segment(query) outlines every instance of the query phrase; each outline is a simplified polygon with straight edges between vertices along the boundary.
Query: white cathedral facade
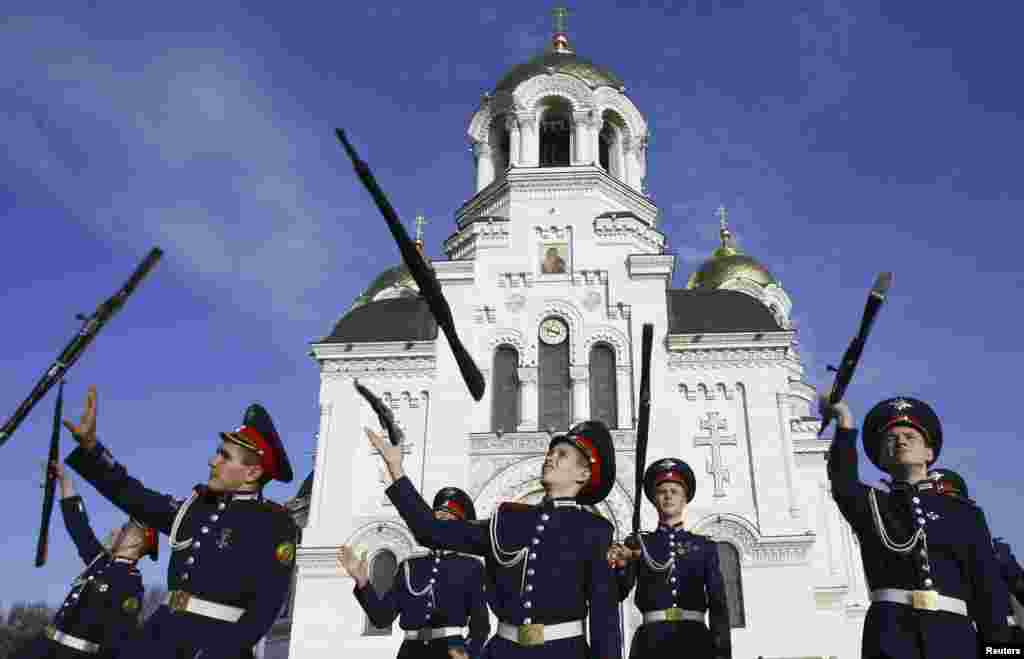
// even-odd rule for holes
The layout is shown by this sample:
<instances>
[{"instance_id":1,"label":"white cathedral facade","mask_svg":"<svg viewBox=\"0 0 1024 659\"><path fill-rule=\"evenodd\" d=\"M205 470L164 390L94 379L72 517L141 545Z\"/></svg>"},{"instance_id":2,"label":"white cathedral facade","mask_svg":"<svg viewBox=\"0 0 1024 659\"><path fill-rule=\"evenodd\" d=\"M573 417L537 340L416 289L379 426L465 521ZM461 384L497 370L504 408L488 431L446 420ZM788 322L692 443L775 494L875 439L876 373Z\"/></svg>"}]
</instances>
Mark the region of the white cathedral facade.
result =
<instances>
[{"instance_id":1,"label":"white cathedral facade","mask_svg":"<svg viewBox=\"0 0 1024 659\"><path fill-rule=\"evenodd\" d=\"M442 486L456 485L469 492L482 519L502 501L535 502L541 496L540 467L551 434L587 418L603 419L611 428L617 452L617 484L596 510L613 524L618 540L630 533L634 484L641 325L654 323L648 463L673 455L693 466L699 484L687 515L687 528L717 539L728 589L735 659L825 657L856 659L868 600L857 542L831 500L824 460L829 441L817 439L813 388L805 382L787 294L766 268L737 248L722 217L722 245L679 290L670 288L677 261L667 250L658 210L645 191L647 123L616 75L574 53L560 31L547 51L507 72L468 123L475 159L476 194L455 212L456 230L442 245L447 259L432 262L464 342L487 378L485 399L473 403L447 345L404 267L384 271L311 352L320 369L320 425L314 471L291 506L304 525L292 599L261 650L265 658L334 659L339 655L391 659L403 639L396 620L390 628L374 629L352 595L353 582L335 561L341 544L367 550L374 586L389 588L397 563L421 549L384 494L386 473L361 429L380 425L352 386L356 377L390 404L405 435L405 471L428 502ZM621 607L625 651L641 618L631 594ZM654 508L643 501L644 529L657 525Z\"/></svg>"}]
</instances>

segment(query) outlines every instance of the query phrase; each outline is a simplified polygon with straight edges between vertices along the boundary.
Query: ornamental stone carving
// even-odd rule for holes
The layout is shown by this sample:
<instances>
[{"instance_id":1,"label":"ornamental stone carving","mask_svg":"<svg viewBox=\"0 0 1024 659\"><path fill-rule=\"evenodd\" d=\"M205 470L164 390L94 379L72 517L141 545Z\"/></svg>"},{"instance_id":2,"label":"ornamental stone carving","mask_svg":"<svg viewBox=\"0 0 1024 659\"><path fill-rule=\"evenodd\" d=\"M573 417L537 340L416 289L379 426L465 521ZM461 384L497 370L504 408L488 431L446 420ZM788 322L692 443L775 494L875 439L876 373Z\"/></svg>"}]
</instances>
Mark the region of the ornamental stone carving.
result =
<instances>
[{"instance_id":1,"label":"ornamental stone carving","mask_svg":"<svg viewBox=\"0 0 1024 659\"><path fill-rule=\"evenodd\" d=\"M355 377L365 378L374 377L391 379L434 378L436 373L434 357L413 357L369 358L339 359L325 360L322 367L323 377L327 379L343 379Z\"/></svg>"},{"instance_id":2,"label":"ornamental stone carving","mask_svg":"<svg viewBox=\"0 0 1024 659\"><path fill-rule=\"evenodd\" d=\"M562 98L569 102L574 112L588 109L593 106L593 93L587 85L575 77L560 73L552 75L541 75L535 76L521 83L513 93L519 104L530 110L537 110L540 103L545 97L554 96Z\"/></svg>"},{"instance_id":3,"label":"ornamental stone carving","mask_svg":"<svg viewBox=\"0 0 1024 659\"><path fill-rule=\"evenodd\" d=\"M589 332L583 343L583 353L589 358L590 353L594 345L598 343L604 343L610 345L615 352L615 357L616 365L628 365L630 362L630 352L628 346L628 339L621 330L608 326L600 326Z\"/></svg>"},{"instance_id":4,"label":"ornamental stone carving","mask_svg":"<svg viewBox=\"0 0 1024 659\"><path fill-rule=\"evenodd\" d=\"M492 354L496 351L499 346L504 345L512 346L517 352L520 365L524 364L528 358L528 354L527 343L520 330L513 328L499 328L494 331L487 342L488 352Z\"/></svg>"},{"instance_id":5,"label":"ornamental stone carving","mask_svg":"<svg viewBox=\"0 0 1024 659\"><path fill-rule=\"evenodd\" d=\"M548 226L534 225L533 229L538 238L545 241L564 241L569 239L572 229L571 225L552 225Z\"/></svg>"},{"instance_id":6,"label":"ornamental stone carving","mask_svg":"<svg viewBox=\"0 0 1024 659\"><path fill-rule=\"evenodd\" d=\"M646 122L643 115L628 97L617 91L609 88L599 88L593 94L593 102L602 114L606 110L611 110L621 118L627 127L629 137L646 137L648 133Z\"/></svg>"},{"instance_id":7,"label":"ornamental stone carving","mask_svg":"<svg viewBox=\"0 0 1024 659\"><path fill-rule=\"evenodd\" d=\"M668 367L669 371L688 370L703 370L727 368L752 368L779 367L786 357L787 349L782 347L775 348L753 349L749 348L739 349L714 348L710 349L687 349L680 351L672 351L669 355Z\"/></svg>"},{"instance_id":8,"label":"ornamental stone carving","mask_svg":"<svg viewBox=\"0 0 1024 659\"><path fill-rule=\"evenodd\" d=\"M810 532L803 535L778 537L760 535L755 526L743 516L723 513L707 515L693 526L692 531L708 536L716 542L728 542L737 548L742 564L748 566L805 564L808 560L808 552L815 542L816 536Z\"/></svg>"}]
</instances>

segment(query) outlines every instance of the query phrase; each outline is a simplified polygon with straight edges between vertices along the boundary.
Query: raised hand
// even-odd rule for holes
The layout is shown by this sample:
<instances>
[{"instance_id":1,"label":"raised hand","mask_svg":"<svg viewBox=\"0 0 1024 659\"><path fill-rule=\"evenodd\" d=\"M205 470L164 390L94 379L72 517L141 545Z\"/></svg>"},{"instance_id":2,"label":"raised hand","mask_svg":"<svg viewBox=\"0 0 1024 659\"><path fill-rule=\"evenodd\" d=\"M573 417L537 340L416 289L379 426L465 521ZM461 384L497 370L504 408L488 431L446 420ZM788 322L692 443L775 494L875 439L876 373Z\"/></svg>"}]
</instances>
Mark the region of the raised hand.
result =
<instances>
[{"instance_id":1,"label":"raised hand","mask_svg":"<svg viewBox=\"0 0 1024 659\"><path fill-rule=\"evenodd\" d=\"M344 545L339 548L337 559L339 565L356 581L359 588L361 589L365 587L369 580L367 563L365 555L360 556L350 547Z\"/></svg>"},{"instance_id":2,"label":"raised hand","mask_svg":"<svg viewBox=\"0 0 1024 659\"><path fill-rule=\"evenodd\" d=\"M828 395L819 393L818 400L818 406L819 414L824 417L826 410L831 410L837 420L838 427L846 429L851 429L855 427L855 424L851 410L845 401L841 401L831 406L828 401Z\"/></svg>"},{"instance_id":3,"label":"raised hand","mask_svg":"<svg viewBox=\"0 0 1024 659\"><path fill-rule=\"evenodd\" d=\"M375 432L368 428L364 427L366 433L372 447L378 451L383 459L388 469L393 480L397 480L403 476L402 462L403 456L402 447L394 445L383 435Z\"/></svg>"},{"instance_id":4,"label":"raised hand","mask_svg":"<svg viewBox=\"0 0 1024 659\"><path fill-rule=\"evenodd\" d=\"M97 405L97 393L95 385L90 385L86 399L85 409L77 426L64 418L63 424L72 434L81 447L88 450L92 449L96 443Z\"/></svg>"},{"instance_id":5,"label":"raised hand","mask_svg":"<svg viewBox=\"0 0 1024 659\"><path fill-rule=\"evenodd\" d=\"M453 647L448 649L448 653L449 659L469 659L468 653L462 648Z\"/></svg>"}]
</instances>

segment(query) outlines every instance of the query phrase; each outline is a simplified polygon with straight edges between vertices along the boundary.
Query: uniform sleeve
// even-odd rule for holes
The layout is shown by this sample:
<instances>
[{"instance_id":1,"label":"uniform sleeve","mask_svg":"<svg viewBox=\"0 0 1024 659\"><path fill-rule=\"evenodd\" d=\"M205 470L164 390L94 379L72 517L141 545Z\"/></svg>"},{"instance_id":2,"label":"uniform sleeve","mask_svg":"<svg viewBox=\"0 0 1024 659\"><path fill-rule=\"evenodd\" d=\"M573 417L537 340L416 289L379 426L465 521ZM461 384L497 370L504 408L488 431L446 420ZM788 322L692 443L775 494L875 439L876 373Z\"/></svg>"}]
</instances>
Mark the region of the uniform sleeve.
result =
<instances>
[{"instance_id":1,"label":"uniform sleeve","mask_svg":"<svg viewBox=\"0 0 1024 659\"><path fill-rule=\"evenodd\" d=\"M420 544L440 549L448 549L483 556L489 555L490 549L489 529L486 524L457 520L436 520L432 511L408 478L403 476L390 485L386 490L387 495Z\"/></svg>"},{"instance_id":2,"label":"uniform sleeve","mask_svg":"<svg viewBox=\"0 0 1024 659\"><path fill-rule=\"evenodd\" d=\"M353 589L353 594L374 626L378 628L385 628L390 626L399 614L398 593L402 583L401 574L405 563L398 565L398 571L394 578L392 588L382 594L377 593L372 583L368 581L365 587L360 589L357 583Z\"/></svg>"},{"instance_id":3,"label":"uniform sleeve","mask_svg":"<svg viewBox=\"0 0 1024 659\"><path fill-rule=\"evenodd\" d=\"M112 455L101 443L97 442L96 446L90 451L78 446L68 457L66 463L82 477L96 488L102 495L127 514L168 535L179 504L172 496L145 488L142 483L128 474L124 466L115 462Z\"/></svg>"},{"instance_id":4,"label":"uniform sleeve","mask_svg":"<svg viewBox=\"0 0 1024 659\"><path fill-rule=\"evenodd\" d=\"M244 558L249 564L255 587L244 604L245 612L237 622L227 625L214 637L202 639L203 657L232 657L245 656L270 629L285 603L290 591L296 547L297 529L288 514L284 512L269 513L266 531L259 540L254 542L249 554Z\"/></svg>"},{"instance_id":5,"label":"uniform sleeve","mask_svg":"<svg viewBox=\"0 0 1024 659\"><path fill-rule=\"evenodd\" d=\"M60 503L63 519L67 530L73 541L82 560L88 565L101 553L105 551L102 545L95 535L89 524L83 501L80 496L76 495L68 498L61 499Z\"/></svg>"},{"instance_id":6,"label":"uniform sleeve","mask_svg":"<svg viewBox=\"0 0 1024 659\"><path fill-rule=\"evenodd\" d=\"M860 532L861 522L870 519L867 498L868 487L860 482L857 450L856 446L857 430L839 428L836 432L829 449L828 458L828 471L832 495L841 513L854 529Z\"/></svg>"},{"instance_id":7,"label":"uniform sleeve","mask_svg":"<svg viewBox=\"0 0 1024 659\"><path fill-rule=\"evenodd\" d=\"M617 567L613 569L618 593L618 600L621 602L626 599L636 583L639 566L638 561L643 559L642 557L636 560L630 560L622 567Z\"/></svg>"},{"instance_id":8,"label":"uniform sleeve","mask_svg":"<svg viewBox=\"0 0 1024 659\"><path fill-rule=\"evenodd\" d=\"M469 630L467 641L467 651L472 659L479 657L483 646L490 634L490 622L486 598L486 581L483 566L474 559L471 571L471 582L475 586L468 589L468 609L470 613Z\"/></svg>"},{"instance_id":9,"label":"uniform sleeve","mask_svg":"<svg viewBox=\"0 0 1024 659\"><path fill-rule=\"evenodd\" d=\"M618 606L619 600L615 577L607 561L607 553L610 547L612 538L612 527L602 521L600 528L588 538L590 542L590 556L586 568L587 580L586 584L589 607L589 621L590 641L592 649L590 656L594 659L621 659L620 624Z\"/></svg>"},{"instance_id":10,"label":"uniform sleeve","mask_svg":"<svg viewBox=\"0 0 1024 659\"><path fill-rule=\"evenodd\" d=\"M1008 640L1010 631L1006 623L1007 609L1009 594L1006 583L1002 577L994 552L990 532L983 511L979 508L972 508L976 515L976 531L972 534L974 541L970 546L970 556L973 566L969 571L971 596L968 605L968 610L977 627L979 637L988 641L998 643Z\"/></svg>"},{"instance_id":11,"label":"uniform sleeve","mask_svg":"<svg viewBox=\"0 0 1024 659\"><path fill-rule=\"evenodd\" d=\"M712 640L713 659L731 659L731 631L725 586L721 572L717 544L710 542L706 554L704 578L709 607L708 617Z\"/></svg>"}]
</instances>

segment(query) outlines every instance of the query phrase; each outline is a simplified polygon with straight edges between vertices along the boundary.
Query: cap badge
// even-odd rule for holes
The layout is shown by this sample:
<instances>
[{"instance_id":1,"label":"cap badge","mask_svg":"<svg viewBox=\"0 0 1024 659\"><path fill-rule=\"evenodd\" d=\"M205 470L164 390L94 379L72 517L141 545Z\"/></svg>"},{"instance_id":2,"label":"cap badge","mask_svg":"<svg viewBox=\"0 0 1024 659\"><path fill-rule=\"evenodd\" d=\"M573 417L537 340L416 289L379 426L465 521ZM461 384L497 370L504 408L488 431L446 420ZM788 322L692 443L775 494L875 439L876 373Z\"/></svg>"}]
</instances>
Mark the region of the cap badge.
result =
<instances>
[{"instance_id":1,"label":"cap badge","mask_svg":"<svg viewBox=\"0 0 1024 659\"><path fill-rule=\"evenodd\" d=\"M914 406L909 402L902 398L898 398L889 404L898 411L901 412Z\"/></svg>"}]
</instances>

